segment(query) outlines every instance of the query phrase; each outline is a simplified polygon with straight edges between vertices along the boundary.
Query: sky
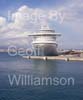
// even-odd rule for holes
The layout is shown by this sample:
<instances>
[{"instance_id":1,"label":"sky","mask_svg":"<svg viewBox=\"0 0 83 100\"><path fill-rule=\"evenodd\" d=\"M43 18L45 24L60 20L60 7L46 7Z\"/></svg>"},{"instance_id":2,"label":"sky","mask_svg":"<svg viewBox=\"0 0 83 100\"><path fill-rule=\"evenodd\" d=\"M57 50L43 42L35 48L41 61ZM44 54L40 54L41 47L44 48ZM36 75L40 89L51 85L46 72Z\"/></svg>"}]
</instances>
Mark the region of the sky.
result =
<instances>
[{"instance_id":1,"label":"sky","mask_svg":"<svg viewBox=\"0 0 83 100\"><path fill-rule=\"evenodd\" d=\"M47 25L48 26L56 31L56 33L61 33L62 36L61 37L57 37L57 42L59 46L59 48L76 49L83 49L83 0L0 0L0 48L5 47L7 47L11 45L15 45L19 47L26 47L30 46L31 42L30 41L30 37L29 39L28 34L32 34L37 31L42 27Z\"/></svg>"}]
</instances>

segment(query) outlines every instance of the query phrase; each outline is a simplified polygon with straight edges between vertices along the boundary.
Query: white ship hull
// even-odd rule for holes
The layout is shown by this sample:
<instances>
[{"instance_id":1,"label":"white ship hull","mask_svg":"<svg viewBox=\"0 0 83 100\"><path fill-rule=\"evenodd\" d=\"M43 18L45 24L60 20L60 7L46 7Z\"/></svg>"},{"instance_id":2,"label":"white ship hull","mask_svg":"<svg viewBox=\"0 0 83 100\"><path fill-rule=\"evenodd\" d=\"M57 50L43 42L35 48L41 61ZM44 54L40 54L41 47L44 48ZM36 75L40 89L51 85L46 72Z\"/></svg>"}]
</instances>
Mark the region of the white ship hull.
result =
<instances>
[{"instance_id":1,"label":"white ship hull","mask_svg":"<svg viewBox=\"0 0 83 100\"><path fill-rule=\"evenodd\" d=\"M34 46L35 55L38 56L56 56L57 54L57 45L56 40L57 36L61 36L61 34L57 33L55 33L55 31L48 28L46 29L41 30L37 33L35 33L31 35L28 36L31 36L33 41L32 42L33 48Z\"/></svg>"},{"instance_id":2,"label":"white ship hull","mask_svg":"<svg viewBox=\"0 0 83 100\"><path fill-rule=\"evenodd\" d=\"M39 56L57 56L57 45L51 44L45 44L39 45L41 44L37 45L34 47L34 48L36 52L36 55Z\"/></svg>"}]
</instances>

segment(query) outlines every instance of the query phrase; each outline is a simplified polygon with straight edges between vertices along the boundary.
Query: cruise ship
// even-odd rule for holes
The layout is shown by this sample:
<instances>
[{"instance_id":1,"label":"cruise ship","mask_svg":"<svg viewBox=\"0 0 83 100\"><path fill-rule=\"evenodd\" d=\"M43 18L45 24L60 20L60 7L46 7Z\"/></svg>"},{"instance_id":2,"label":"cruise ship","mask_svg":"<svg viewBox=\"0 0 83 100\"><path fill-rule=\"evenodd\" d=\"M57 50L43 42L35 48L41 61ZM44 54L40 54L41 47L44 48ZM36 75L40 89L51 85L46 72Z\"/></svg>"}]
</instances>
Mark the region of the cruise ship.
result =
<instances>
[{"instance_id":1,"label":"cruise ship","mask_svg":"<svg viewBox=\"0 0 83 100\"><path fill-rule=\"evenodd\" d=\"M60 36L62 35L60 33L56 33L55 30L51 29L48 27L43 27L45 28L41 28L40 31L29 35L31 38L32 36L32 45L34 49L35 53L34 55L37 56L57 56L58 55L57 50L58 45L56 41L56 39L59 35Z\"/></svg>"}]
</instances>

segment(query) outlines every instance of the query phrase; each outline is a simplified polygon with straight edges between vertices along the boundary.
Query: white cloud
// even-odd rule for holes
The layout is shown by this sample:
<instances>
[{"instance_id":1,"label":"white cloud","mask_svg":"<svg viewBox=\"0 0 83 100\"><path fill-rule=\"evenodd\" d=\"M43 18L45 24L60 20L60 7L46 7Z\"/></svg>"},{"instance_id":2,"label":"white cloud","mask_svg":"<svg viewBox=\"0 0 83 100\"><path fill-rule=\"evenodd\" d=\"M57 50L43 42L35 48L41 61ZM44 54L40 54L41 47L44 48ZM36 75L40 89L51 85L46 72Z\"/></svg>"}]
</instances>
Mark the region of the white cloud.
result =
<instances>
[{"instance_id":1,"label":"white cloud","mask_svg":"<svg viewBox=\"0 0 83 100\"><path fill-rule=\"evenodd\" d=\"M6 38L6 35L8 39L8 37L12 38L10 37L16 37L16 35L19 35L20 37L21 33L23 33L29 31L29 32L32 31L39 29L43 23L44 25L47 24L48 26L49 22L49 21L53 21L53 20L57 21L58 16L59 16L57 11L53 10L46 10L37 8L33 9L34 8L28 8L30 7L23 5L25 6L23 6L18 9L17 10L16 12L12 13L11 12L7 15L9 15L8 18L9 18L8 21L9 21L6 26L3 26L0 31L2 34L3 32ZM3 37L4 37L1 33L0 35ZM4 19L3 16L2 19Z\"/></svg>"},{"instance_id":2,"label":"white cloud","mask_svg":"<svg viewBox=\"0 0 83 100\"><path fill-rule=\"evenodd\" d=\"M22 6L14 12L12 13L11 14L11 10L9 15L8 17L10 21L7 22L7 19L3 17L0 17L0 36L2 39L13 38L21 37L27 37L28 33L33 32L33 31L38 29L42 26L40 25L46 25L44 24L50 25L48 24L52 25L53 23L57 23L58 21L59 25L63 20L62 26L64 25L66 29L66 26L70 27L75 31L81 33L83 33L83 27L82 29L83 23L82 25L83 19L83 5L82 0L70 0L65 6L61 6L56 9L53 8L49 9L45 10L47 9L33 8L31 8L25 5ZM9 44L13 42L18 43L19 43L19 40L12 41L11 39L12 42L9 42L7 43ZM23 43L22 44L26 42L24 42L23 41L25 41L24 38L23 38L21 43ZM27 44L27 40L26 43ZM56 27L56 24L55 25Z\"/></svg>"},{"instance_id":3,"label":"white cloud","mask_svg":"<svg viewBox=\"0 0 83 100\"><path fill-rule=\"evenodd\" d=\"M0 17L0 27L4 26L6 23L6 19L4 17Z\"/></svg>"},{"instance_id":4,"label":"white cloud","mask_svg":"<svg viewBox=\"0 0 83 100\"><path fill-rule=\"evenodd\" d=\"M57 9L65 14L65 21L71 22L70 21L76 22L75 21L77 22L80 21L83 21L83 1L81 0L71 0L68 2L67 3L65 6L58 7L60 8Z\"/></svg>"}]
</instances>

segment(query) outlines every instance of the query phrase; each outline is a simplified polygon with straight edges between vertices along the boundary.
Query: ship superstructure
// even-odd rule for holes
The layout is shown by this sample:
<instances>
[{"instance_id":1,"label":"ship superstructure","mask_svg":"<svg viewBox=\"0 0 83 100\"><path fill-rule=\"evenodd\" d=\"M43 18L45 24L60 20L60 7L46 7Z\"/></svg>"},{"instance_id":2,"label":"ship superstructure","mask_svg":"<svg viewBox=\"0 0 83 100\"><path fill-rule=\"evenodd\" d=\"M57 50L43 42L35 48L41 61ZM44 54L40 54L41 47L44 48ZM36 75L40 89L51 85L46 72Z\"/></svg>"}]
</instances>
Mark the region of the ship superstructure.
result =
<instances>
[{"instance_id":1,"label":"ship superstructure","mask_svg":"<svg viewBox=\"0 0 83 100\"><path fill-rule=\"evenodd\" d=\"M41 28L40 31L30 35L28 35L32 37L32 44L34 48L36 56L56 56L57 54L57 48L58 44L56 43L56 39L59 35L60 36L62 35L59 33L55 33L55 30L53 30L48 27L43 27L45 28Z\"/></svg>"}]
</instances>

